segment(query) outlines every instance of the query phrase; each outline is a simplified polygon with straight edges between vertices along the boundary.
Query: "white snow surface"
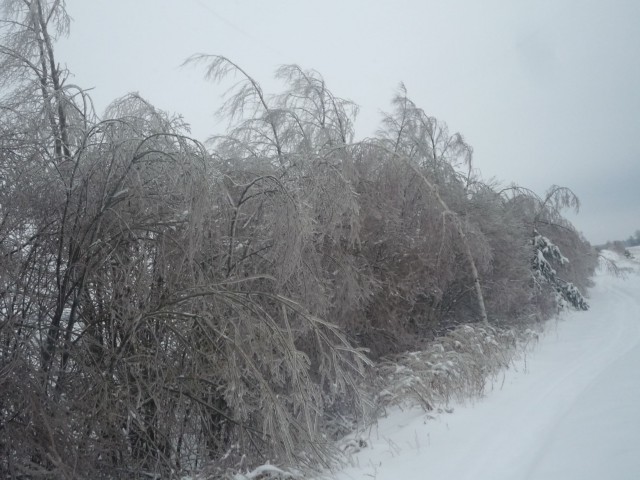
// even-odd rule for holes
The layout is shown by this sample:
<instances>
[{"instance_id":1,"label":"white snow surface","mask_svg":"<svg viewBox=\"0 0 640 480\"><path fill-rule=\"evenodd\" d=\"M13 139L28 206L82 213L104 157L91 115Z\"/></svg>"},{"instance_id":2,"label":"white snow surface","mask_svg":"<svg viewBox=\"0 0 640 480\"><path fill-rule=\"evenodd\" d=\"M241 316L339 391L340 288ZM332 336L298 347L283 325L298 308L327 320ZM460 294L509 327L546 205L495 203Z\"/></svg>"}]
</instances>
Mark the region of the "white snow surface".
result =
<instances>
[{"instance_id":1,"label":"white snow surface","mask_svg":"<svg viewBox=\"0 0 640 480\"><path fill-rule=\"evenodd\" d=\"M344 480L472 479L477 480L571 480L640 479L640 248L631 249L636 260L616 258L621 266L631 269L624 279L600 269L595 278L595 285L590 291L590 310L586 312L569 312L549 323L537 346L493 383L484 398L467 405L453 405L453 412L431 415L419 409L393 410L364 436L368 445L352 457L351 466L335 473L333 478Z\"/></svg>"}]
</instances>

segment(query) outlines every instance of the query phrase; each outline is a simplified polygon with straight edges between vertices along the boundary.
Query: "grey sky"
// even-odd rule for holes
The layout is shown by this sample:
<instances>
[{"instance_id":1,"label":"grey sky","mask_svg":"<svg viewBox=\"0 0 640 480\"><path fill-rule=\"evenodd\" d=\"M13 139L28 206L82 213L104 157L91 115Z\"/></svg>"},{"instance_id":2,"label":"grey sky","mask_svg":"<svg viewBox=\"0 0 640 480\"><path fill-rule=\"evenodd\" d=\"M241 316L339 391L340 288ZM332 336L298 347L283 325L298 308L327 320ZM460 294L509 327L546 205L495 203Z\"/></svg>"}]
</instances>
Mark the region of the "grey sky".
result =
<instances>
[{"instance_id":1,"label":"grey sky","mask_svg":"<svg viewBox=\"0 0 640 480\"><path fill-rule=\"evenodd\" d=\"M411 98L429 114L447 122L452 131L460 131L474 148L474 162L485 179L493 177L505 184L515 182L543 193L552 183L571 187L582 199L583 209L572 221L593 243L625 238L640 227L640 0L591 1L451 0L318 0L67 0L67 8L74 20L70 37L60 44L59 56L75 75L73 81L84 87L96 87L92 95L100 111L111 99L136 90L160 108L183 114L200 140L225 128L213 116L225 87L205 83L199 70L178 67L185 58L195 53L222 54L232 59L260 81L266 91L278 92L278 84L271 79L277 65L293 63L320 71L335 95L351 99L362 107L356 126L358 138L372 134L400 81L405 82Z\"/></svg>"}]
</instances>

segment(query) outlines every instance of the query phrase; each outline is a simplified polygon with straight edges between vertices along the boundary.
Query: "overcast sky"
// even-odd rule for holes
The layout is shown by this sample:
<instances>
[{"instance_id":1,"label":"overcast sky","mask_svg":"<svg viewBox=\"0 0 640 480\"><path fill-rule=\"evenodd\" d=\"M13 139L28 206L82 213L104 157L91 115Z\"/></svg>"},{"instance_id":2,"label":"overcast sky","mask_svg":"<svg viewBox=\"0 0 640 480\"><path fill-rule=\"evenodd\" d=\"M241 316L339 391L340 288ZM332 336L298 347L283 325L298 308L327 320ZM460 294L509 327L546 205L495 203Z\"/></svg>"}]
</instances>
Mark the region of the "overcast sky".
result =
<instances>
[{"instance_id":1,"label":"overcast sky","mask_svg":"<svg viewBox=\"0 0 640 480\"><path fill-rule=\"evenodd\" d=\"M183 115L193 127L194 136L202 140L226 127L214 117L225 87L202 81L202 72L192 67L180 68L181 62L194 53L221 54L232 59L258 80L266 91L278 92L272 73L279 65L293 63L320 71L335 95L353 100L362 107L355 127L359 138L373 134L400 81L404 82L412 99L428 113L448 123L451 131L459 131L473 147L475 166L486 180L493 177L505 185L514 182L542 193L552 184L568 186L583 200L580 215L570 218L592 243L625 238L640 228L640 0L393 0L67 0L67 9L73 20L70 37L59 44L58 57L74 74L73 82L85 88L94 87L92 95L100 112L111 100L134 90L160 108Z\"/></svg>"}]
</instances>

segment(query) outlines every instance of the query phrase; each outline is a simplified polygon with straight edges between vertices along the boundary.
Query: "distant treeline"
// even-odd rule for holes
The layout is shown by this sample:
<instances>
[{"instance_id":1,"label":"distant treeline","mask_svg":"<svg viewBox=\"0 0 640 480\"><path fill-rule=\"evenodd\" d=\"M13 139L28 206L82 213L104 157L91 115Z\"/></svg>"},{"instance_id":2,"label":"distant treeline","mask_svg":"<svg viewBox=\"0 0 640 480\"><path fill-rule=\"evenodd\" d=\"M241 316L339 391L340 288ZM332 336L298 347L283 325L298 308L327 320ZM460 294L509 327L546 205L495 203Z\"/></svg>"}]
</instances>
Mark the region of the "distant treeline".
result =
<instances>
[{"instance_id":1,"label":"distant treeline","mask_svg":"<svg viewBox=\"0 0 640 480\"><path fill-rule=\"evenodd\" d=\"M626 246L632 247L635 246L640 246L640 230L636 230L635 234L630 236L629 237L625 242Z\"/></svg>"},{"instance_id":2,"label":"distant treeline","mask_svg":"<svg viewBox=\"0 0 640 480\"><path fill-rule=\"evenodd\" d=\"M599 249L611 249L620 252L624 251L625 247L629 247L640 246L640 230L636 230L635 234L629 236L626 240L622 240L608 241L604 244L596 246Z\"/></svg>"}]
</instances>

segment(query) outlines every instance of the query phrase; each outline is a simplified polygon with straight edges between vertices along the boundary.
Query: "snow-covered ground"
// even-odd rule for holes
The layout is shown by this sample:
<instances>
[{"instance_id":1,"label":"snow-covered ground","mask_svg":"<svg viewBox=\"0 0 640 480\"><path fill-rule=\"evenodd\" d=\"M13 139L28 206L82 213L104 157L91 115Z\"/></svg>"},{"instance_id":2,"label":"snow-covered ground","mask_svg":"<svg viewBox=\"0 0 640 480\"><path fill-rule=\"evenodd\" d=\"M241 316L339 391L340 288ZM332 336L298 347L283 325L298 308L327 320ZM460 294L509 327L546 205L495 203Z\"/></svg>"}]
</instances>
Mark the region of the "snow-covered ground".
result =
<instances>
[{"instance_id":1,"label":"snow-covered ground","mask_svg":"<svg viewBox=\"0 0 640 480\"><path fill-rule=\"evenodd\" d=\"M420 410L395 410L379 422L366 438L367 446L353 456L352 466L334 475L338 480L362 480L450 479L497 480L640 479L640 248L635 248L635 261L620 260L621 265L634 270L622 280L601 269L595 279L596 284L590 293L591 310L584 312L570 312L549 326L536 347L495 382L483 398L470 405L454 405L454 412L429 415Z\"/></svg>"}]
</instances>

